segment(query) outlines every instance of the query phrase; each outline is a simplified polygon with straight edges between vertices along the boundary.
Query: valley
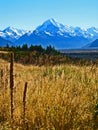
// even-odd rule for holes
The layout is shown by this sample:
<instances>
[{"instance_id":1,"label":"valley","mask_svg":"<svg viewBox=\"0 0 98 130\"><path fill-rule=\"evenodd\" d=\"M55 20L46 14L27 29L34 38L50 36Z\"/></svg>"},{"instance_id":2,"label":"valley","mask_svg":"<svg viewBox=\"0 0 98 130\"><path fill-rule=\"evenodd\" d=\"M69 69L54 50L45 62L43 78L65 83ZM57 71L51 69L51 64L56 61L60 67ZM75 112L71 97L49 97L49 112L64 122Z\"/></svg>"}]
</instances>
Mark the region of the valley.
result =
<instances>
[{"instance_id":1,"label":"valley","mask_svg":"<svg viewBox=\"0 0 98 130\"><path fill-rule=\"evenodd\" d=\"M65 56L68 56L69 57L82 59L91 60L97 60L98 58L98 49L66 49L62 50L58 50Z\"/></svg>"}]
</instances>

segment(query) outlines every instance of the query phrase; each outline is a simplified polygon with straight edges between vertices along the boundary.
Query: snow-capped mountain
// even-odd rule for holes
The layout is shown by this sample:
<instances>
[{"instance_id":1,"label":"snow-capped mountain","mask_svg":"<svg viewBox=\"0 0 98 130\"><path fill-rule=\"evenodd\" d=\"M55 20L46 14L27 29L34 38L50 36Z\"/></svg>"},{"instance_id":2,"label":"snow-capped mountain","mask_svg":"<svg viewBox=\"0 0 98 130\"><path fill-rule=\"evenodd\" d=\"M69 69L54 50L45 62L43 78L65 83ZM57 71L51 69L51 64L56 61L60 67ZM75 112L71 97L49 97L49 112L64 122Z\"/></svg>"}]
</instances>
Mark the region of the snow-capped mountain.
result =
<instances>
[{"instance_id":1,"label":"snow-capped mountain","mask_svg":"<svg viewBox=\"0 0 98 130\"><path fill-rule=\"evenodd\" d=\"M92 27L87 29L83 29L79 27L75 27L64 25L60 23L59 23L53 19L48 19L50 20L45 21L42 25L38 26L35 30L31 31L27 31L14 28L10 27L7 28L2 31L0 31L0 35L1 37L14 43L14 45L20 45L20 46L26 43L29 45L33 44L34 45L42 45L44 47L48 46L46 45L51 45L58 49L66 49L71 48L69 49L76 48L80 48L97 39L98 39L98 28Z\"/></svg>"},{"instance_id":2,"label":"snow-capped mountain","mask_svg":"<svg viewBox=\"0 0 98 130\"><path fill-rule=\"evenodd\" d=\"M52 33L56 34L63 35L66 37L66 35L73 36L73 37L76 36L82 36L82 37L90 39L91 38L94 36L94 37L97 36L98 38L98 28L92 27L93 28L83 29L79 27L74 27L61 24L57 22L53 19L50 19L46 21L41 25L36 28L36 31L41 32L39 33L44 32L48 34L54 34Z\"/></svg>"},{"instance_id":3,"label":"snow-capped mountain","mask_svg":"<svg viewBox=\"0 0 98 130\"><path fill-rule=\"evenodd\" d=\"M61 48L79 48L86 45L87 44L91 41L94 40L95 36L95 35L92 36L87 29L82 29L79 27L74 27L61 24L57 22L53 19L48 19L50 20L45 21L42 25L38 26L29 36L28 33L27 33L21 37L16 41L16 44L22 45L23 44L28 43L28 45L32 44L36 45L40 45L40 44L44 47L48 46L46 45L51 45L55 47L56 48L60 49ZM98 38L98 33L97 36Z\"/></svg>"},{"instance_id":4,"label":"snow-capped mountain","mask_svg":"<svg viewBox=\"0 0 98 130\"><path fill-rule=\"evenodd\" d=\"M4 38L5 37L5 33L4 32L0 30L0 37Z\"/></svg>"},{"instance_id":5,"label":"snow-capped mountain","mask_svg":"<svg viewBox=\"0 0 98 130\"><path fill-rule=\"evenodd\" d=\"M57 22L53 19L50 19L46 21L41 25L36 28L36 31L41 32L45 32L47 35L48 33L47 32L50 32L52 34L59 34L63 33L61 34L66 33L72 33L72 31L71 27L65 26L64 25Z\"/></svg>"},{"instance_id":6,"label":"snow-capped mountain","mask_svg":"<svg viewBox=\"0 0 98 130\"><path fill-rule=\"evenodd\" d=\"M8 27L2 31L0 31L0 36L5 39L10 41L13 42L19 38L27 32L26 30L18 29L12 27Z\"/></svg>"},{"instance_id":7,"label":"snow-capped mountain","mask_svg":"<svg viewBox=\"0 0 98 130\"><path fill-rule=\"evenodd\" d=\"M88 28L87 31L91 36L93 39L93 36L95 40L96 39L98 38L98 28L92 27L90 28Z\"/></svg>"}]
</instances>

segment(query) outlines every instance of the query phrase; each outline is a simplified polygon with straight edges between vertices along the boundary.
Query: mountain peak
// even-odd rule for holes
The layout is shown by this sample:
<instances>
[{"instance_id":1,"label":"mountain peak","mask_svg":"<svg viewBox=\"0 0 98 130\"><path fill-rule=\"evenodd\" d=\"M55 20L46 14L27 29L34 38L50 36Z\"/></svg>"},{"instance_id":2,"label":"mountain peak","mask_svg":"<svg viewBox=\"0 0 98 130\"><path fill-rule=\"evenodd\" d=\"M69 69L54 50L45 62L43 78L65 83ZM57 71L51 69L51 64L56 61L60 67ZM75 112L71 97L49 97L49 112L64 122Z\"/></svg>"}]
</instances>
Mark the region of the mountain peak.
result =
<instances>
[{"instance_id":1,"label":"mountain peak","mask_svg":"<svg viewBox=\"0 0 98 130\"><path fill-rule=\"evenodd\" d=\"M50 26L53 26L58 27L59 26L59 22L58 24L53 18L46 20L43 24L38 27L38 28L42 27L46 28Z\"/></svg>"},{"instance_id":2,"label":"mountain peak","mask_svg":"<svg viewBox=\"0 0 98 130\"><path fill-rule=\"evenodd\" d=\"M43 23L48 25L51 24L55 26L57 26L58 23L55 21L57 20L55 20L52 18L47 20Z\"/></svg>"},{"instance_id":3,"label":"mountain peak","mask_svg":"<svg viewBox=\"0 0 98 130\"><path fill-rule=\"evenodd\" d=\"M13 27L9 26L3 30L4 32L9 31L15 29Z\"/></svg>"},{"instance_id":4,"label":"mountain peak","mask_svg":"<svg viewBox=\"0 0 98 130\"><path fill-rule=\"evenodd\" d=\"M10 33L10 35L17 35L21 36L27 32L29 31L27 31L22 29L18 29L10 26L6 28L2 31L5 33Z\"/></svg>"},{"instance_id":5,"label":"mountain peak","mask_svg":"<svg viewBox=\"0 0 98 130\"><path fill-rule=\"evenodd\" d=\"M0 36L1 36L7 40L11 41L12 42L13 42L17 39L23 35L28 31L20 29L19 29L9 26L3 30L0 34Z\"/></svg>"},{"instance_id":6,"label":"mountain peak","mask_svg":"<svg viewBox=\"0 0 98 130\"><path fill-rule=\"evenodd\" d=\"M43 24L37 27L36 30L38 32L43 32L56 33L59 31L63 31L61 32L65 31L65 26L64 25L57 22L56 23L56 19L55 21L52 17L51 19L46 20Z\"/></svg>"}]
</instances>

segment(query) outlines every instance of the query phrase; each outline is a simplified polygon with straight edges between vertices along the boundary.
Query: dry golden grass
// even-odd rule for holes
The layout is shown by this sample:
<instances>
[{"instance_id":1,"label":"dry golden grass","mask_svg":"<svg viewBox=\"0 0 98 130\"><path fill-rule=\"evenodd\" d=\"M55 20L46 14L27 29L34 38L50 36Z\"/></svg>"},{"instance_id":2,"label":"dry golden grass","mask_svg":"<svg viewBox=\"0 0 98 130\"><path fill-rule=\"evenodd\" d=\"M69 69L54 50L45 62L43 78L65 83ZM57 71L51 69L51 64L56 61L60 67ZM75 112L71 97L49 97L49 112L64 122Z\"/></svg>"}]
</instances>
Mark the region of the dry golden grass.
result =
<instances>
[{"instance_id":1,"label":"dry golden grass","mask_svg":"<svg viewBox=\"0 0 98 130\"><path fill-rule=\"evenodd\" d=\"M97 130L98 128L98 121L97 117L98 113L98 105L97 107L98 99L98 68L95 66L88 66L90 67L85 66L81 67L72 65L48 66L49 67L41 66L43 67L33 66L24 66L20 64L15 64L14 67L14 79L15 83L14 88L14 124L15 130L26 130L24 129L33 130ZM0 89L0 130L10 130L10 99L9 84L3 91L3 85ZM26 126L27 127L23 128L23 103L22 101L23 97L23 93L25 82L28 82L28 84L26 102ZM8 63L4 61L0 60L0 68L4 69L6 74L6 70L5 68L9 67L9 63ZM0 85L1 83L1 78L0 80ZM3 78L6 79L6 76Z\"/></svg>"}]
</instances>

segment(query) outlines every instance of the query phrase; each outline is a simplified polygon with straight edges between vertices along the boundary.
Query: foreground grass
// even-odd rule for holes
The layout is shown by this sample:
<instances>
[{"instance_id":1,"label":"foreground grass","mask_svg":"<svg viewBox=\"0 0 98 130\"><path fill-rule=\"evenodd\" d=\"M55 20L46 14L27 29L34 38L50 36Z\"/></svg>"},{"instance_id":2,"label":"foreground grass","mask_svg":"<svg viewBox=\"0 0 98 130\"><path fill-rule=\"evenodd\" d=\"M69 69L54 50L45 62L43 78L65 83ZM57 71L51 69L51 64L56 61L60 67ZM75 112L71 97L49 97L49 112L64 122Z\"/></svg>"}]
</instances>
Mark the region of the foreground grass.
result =
<instances>
[{"instance_id":1,"label":"foreground grass","mask_svg":"<svg viewBox=\"0 0 98 130\"><path fill-rule=\"evenodd\" d=\"M26 130L24 129L32 130L97 130L98 126L98 121L97 117L98 113L98 69L96 66L82 66L82 67L71 65L49 66L44 66L40 67L36 66L24 66L19 64L15 64L14 69L14 78L15 82L14 89L14 122L13 122L15 130ZM0 114L0 130L10 130L10 102L9 79L9 72L6 72L9 67L9 64L1 60L0 61L0 69L3 69L5 73L4 74L3 80L0 79ZM23 126L23 102L22 104L23 96L23 91L25 82L28 82L28 85L26 101L26 124L25 129ZM6 82L7 78L8 80L7 84Z\"/></svg>"}]
</instances>

